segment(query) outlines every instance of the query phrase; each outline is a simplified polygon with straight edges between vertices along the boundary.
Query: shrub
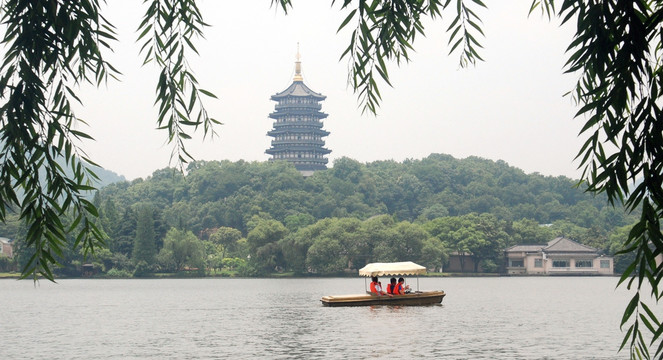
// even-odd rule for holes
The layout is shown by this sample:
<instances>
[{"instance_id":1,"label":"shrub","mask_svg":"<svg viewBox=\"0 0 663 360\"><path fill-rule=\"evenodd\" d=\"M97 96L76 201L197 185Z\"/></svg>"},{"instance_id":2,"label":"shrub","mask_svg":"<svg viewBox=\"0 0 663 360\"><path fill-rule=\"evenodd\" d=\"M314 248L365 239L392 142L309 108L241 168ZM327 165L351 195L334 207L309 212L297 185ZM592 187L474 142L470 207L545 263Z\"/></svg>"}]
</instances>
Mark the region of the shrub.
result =
<instances>
[{"instance_id":1,"label":"shrub","mask_svg":"<svg viewBox=\"0 0 663 360\"><path fill-rule=\"evenodd\" d=\"M130 278L132 277L132 273L130 271L122 269L122 270L114 268L111 268L105 275L105 277L112 278Z\"/></svg>"}]
</instances>

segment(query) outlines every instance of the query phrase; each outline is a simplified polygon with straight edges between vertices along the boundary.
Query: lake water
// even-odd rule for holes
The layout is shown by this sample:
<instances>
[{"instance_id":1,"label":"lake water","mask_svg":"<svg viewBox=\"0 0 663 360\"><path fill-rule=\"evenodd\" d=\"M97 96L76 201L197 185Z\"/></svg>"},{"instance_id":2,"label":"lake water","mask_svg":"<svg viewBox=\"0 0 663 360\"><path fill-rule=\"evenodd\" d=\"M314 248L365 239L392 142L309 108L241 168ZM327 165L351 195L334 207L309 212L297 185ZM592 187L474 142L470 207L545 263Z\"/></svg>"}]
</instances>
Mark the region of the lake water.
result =
<instances>
[{"instance_id":1,"label":"lake water","mask_svg":"<svg viewBox=\"0 0 663 360\"><path fill-rule=\"evenodd\" d=\"M628 352L617 353L622 337L619 326L622 313L631 295L623 288L615 289L617 277L499 277L495 278L419 278L421 290L440 289L447 293L442 305L417 307L323 307L319 300L322 296L364 292L364 280L344 278L320 279L248 279L62 280L57 284L42 281L35 287L31 281L0 280L0 359L241 359L248 358L287 359L292 358L315 359L411 358L416 357L451 359L627 359ZM416 288L416 278L407 280Z\"/></svg>"}]
</instances>

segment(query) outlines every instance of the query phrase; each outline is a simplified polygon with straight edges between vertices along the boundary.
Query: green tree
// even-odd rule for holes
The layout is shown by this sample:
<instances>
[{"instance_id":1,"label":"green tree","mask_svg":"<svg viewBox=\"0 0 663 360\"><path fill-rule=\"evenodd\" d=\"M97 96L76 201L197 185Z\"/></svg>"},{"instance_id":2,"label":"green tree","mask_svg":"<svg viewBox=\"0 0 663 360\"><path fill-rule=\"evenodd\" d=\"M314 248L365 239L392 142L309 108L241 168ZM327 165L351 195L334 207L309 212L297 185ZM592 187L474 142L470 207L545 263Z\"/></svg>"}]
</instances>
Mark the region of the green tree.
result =
<instances>
[{"instance_id":1,"label":"green tree","mask_svg":"<svg viewBox=\"0 0 663 360\"><path fill-rule=\"evenodd\" d=\"M424 209L421 213L419 220L426 221L441 217L449 216L449 212L447 208L442 204L436 203Z\"/></svg>"},{"instance_id":2,"label":"green tree","mask_svg":"<svg viewBox=\"0 0 663 360\"><path fill-rule=\"evenodd\" d=\"M176 271L181 271L187 268L193 268L198 269L199 273L204 274L205 266L205 253L204 244L190 231L171 228L167 233L164 242L164 246L160 251L158 256L160 264L168 269Z\"/></svg>"},{"instance_id":3,"label":"green tree","mask_svg":"<svg viewBox=\"0 0 663 360\"><path fill-rule=\"evenodd\" d=\"M278 241L284 238L287 234L287 229L279 222L275 220L256 217L253 221L252 228L247 235L247 241L251 254L251 261L257 264L265 272L273 271L278 267L284 267L283 255L281 249L278 245Z\"/></svg>"},{"instance_id":4,"label":"green tree","mask_svg":"<svg viewBox=\"0 0 663 360\"><path fill-rule=\"evenodd\" d=\"M497 219L494 215L486 213L478 216L474 221L478 229L483 236L481 240L474 244L470 244L469 248L473 255L475 266L475 271L478 271L478 267L481 262L492 263L492 266L485 266L487 272L490 267L494 272L496 269L495 264L499 262L502 257L503 251L510 242L510 238L505 229L505 223Z\"/></svg>"},{"instance_id":5,"label":"green tree","mask_svg":"<svg viewBox=\"0 0 663 360\"><path fill-rule=\"evenodd\" d=\"M315 241L310 247L307 254L306 264L316 273L323 274L337 274L342 272L347 266L347 258L344 254L346 248L340 238L334 237L322 236Z\"/></svg>"},{"instance_id":6,"label":"green tree","mask_svg":"<svg viewBox=\"0 0 663 360\"><path fill-rule=\"evenodd\" d=\"M404 221L396 224L392 222L382 229L376 229L372 227L371 232L378 230L380 237L374 241L373 255L372 258L376 261L382 262L405 261L416 261L421 257L424 241L430 237L429 233L424 230L421 226Z\"/></svg>"},{"instance_id":7,"label":"green tree","mask_svg":"<svg viewBox=\"0 0 663 360\"><path fill-rule=\"evenodd\" d=\"M614 256L614 271L619 274L623 274L627 270L628 266L632 263L635 257L635 253L631 252L622 252L624 249L624 242L628 239L630 231L633 227L631 224L614 229L608 236L608 240L609 246L608 253Z\"/></svg>"},{"instance_id":8,"label":"green tree","mask_svg":"<svg viewBox=\"0 0 663 360\"><path fill-rule=\"evenodd\" d=\"M442 241L435 237L429 237L424 240L422 245L421 256L418 261L422 265L434 270L440 269L440 272L444 263L448 261L448 251L446 247Z\"/></svg>"},{"instance_id":9,"label":"green tree","mask_svg":"<svg viewBox=\"0 0 663 360\"><path fill-rule=\"evenodd\" d=\"M443 241L445 245L448 249L461 255L461 270L466 271L464 260L464 256L471 256L474 261L475 267L474 271L476 272L481 262L489 261L496 264L500 261L502 253L506 246L511 240L505 229L505 222L498 220L493 214L469 214L457 217L439 218L424 224L423 227L432 235Z\"/></svg>"},{"instance_id":10,"label":"green tree","mask_svg":"<svg viewBox=\"0 0 663 360\"><path fill-rule=\"evenodd\" d=\"M3 254L0 254L0 270L1 272L5 272L14 271L14 268L15 260Z\"/></svg>"},{"instance_id":11,"label":"green tree","mask_svg":"<svg viewBox=\"0 0 663 360\"><path fill-rule=\"evenodd\" d=\"M112 251L110 252L115 252L119 250L118 244L117 242L118 228L116 225L120 220L120 214L114 201L110 198L106 198L100 208L99 214L103 229L109 237L107 241L107 247Z\"/></svg>"},{"instance_id":12,"label":"green tree","mask_svg":"<svg viewBox=\"0 0 663 360\"><path fill-rule=\"evenodd\" d=\"M310 247L321 235L336 219L327 218L319 221L314 224L301 228L294 232L289 233L286 237L279 241L287 268L299 274L303 274L308 272L307 262L307 255Z\"/></svg>"},{"instance_id":13,"label":"green tree","mask_svg":"<svg viewBox=\"0 0 663 360\"><path fill-rule=\"evenodd\" d=\"M215 232L210 235L210 241L223 247L222 255L221 259L225 258L226 252L234 250L237 242L243 237L240 231L236 229L228 227L219 227Z\"/></svg>"},{"instance_id":14,"label":"green tree","mask_svg":"<svg viewBox=\"0 0 663 360\"><path fill-rule=\"evenodd\" d=\"M553 223L551 227L549 228L554 238L555 237L563 237L571 239L577 241L584 235L587 229L574 224L570 221L564 220L560 220Z\"/></svg>"},{"instance_id":15,"label":"green tree","mask_svg":"<svg viewBox=\"0 0 663 360\"><path fill-rule=\"evenodd\" d=\"M290 232L294 232L301 228L313 224L315 221L315 219L311 214L298 213L297 214L289 215L284 219L284 223L286 227Z\"/></svg>"},{"instance_id":16,"label":"green tree","mask_svg":"<svg viewBox=\"0 0 663 360\"><path fill-rule=\"evenodd\" d=\"M145 262L149 266L154 264L157 251L155 239L153 212L150 206L144 205L138 210L136 230L136 234L134 242L132 257L134 263Z\"/></svg>"},{"instance_id":17,"label":"green tree","mask_svg":"<svg viewBox=\"0 0 663 360\"><path fill-rule=\"evenodd\" d=\"M541 226L538 222L531 219L521 219L521 220L513 222L512 228L513 232L512 236L513 244L544 244L553 239L552 233L550 227L546 226Z\"/></svg>"},{"instance_id":18,"label":"green tree","mask_svg":"<svg viewBox=\"0 0 663 360\"><path fill-rule=\"evenodd\" d=\"M130 256L133 252L133 246L136 235L136 220L137 216L135 211L128 207L127 207L123 213L118 223L112 232L114 236L110 243L114 245L113 248L114 252L118 252L127 256Z\"/></svg>"},{"instance_id":19,"label":"green tree","mask_svg":"<svg viewBox=\"0 0 663 360\"><path fill-rule=\"evenodd\" d=\"M398 261L398 253L396 252L395 245L398 241L397 234L394 230L396 223L393 216L385 215L380 215L368 219L362 222L360 226L361 232L359 237L352 247L351 255L358 257L363 256L363 262L383 262ZM356 265L360 267L364 264L361 262Z\"/></svg>"},{"instance_id":20,"label":"green tree","mask_svg":"<svg viewBox=\"0 0 663 360\"><path fill-rule=\"evenodd\" d=\"M362 234L362 222L354 218L334 218L327 221L323 221L325 226L318 236L314 238L314 242L310 247L307 253L306 264L312 271L321 274L338 274L348 268L357 268L362 266L370 257L369 253L363 252L365 243L361 242Z\"/></svg>"}]
</instances>

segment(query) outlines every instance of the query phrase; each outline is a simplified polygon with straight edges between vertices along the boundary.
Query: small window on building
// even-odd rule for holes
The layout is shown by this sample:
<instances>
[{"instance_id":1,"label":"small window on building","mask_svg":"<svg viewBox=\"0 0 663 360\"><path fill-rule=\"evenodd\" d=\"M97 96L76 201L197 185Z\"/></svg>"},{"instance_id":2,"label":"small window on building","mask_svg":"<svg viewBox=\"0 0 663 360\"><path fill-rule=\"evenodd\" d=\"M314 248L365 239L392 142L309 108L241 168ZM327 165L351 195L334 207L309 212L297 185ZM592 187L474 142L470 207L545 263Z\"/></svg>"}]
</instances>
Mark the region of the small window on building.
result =
<instances>
[{"instance_id":1,"label":"small window on building","mask_svg":"<svg viewBox=\"0 0 663 360\"><path fill-rule=\"evenodd\" d=\"M575 267L578 268L592 268L593 266L593 261L591 260L576 260L575 263Z\"/></svg>"},{"instance_id":2,"label":"small window on building","mask_svg":"<svg viewBox=\"0 0 663 360\"><path fill-rule=\"evenodd\" d=\"M543 259L535 259L534 262L534 267L537 268L542 268L543 266Z\"/></svg>"},{"instance_id":3,"label":"small window on building","mask_svg":"<svg viewBox=\"0 0 663 360\"><path fill-rule=\"evenodd\" d=\"M553 260L553 262L552 266L555 268L568 268L569 266L569 260Z\"/></svg>"},{"instance_id":4,"label":"small window on building","mask_svg":"<svg viewBox=\"0 0 663 360\"><path fill-rule=\"evenodd\" d=\"M610 268L610 260L600 260L600 268Z\"/></svg>"},{"instance_id":5,"label":"small window on building","mask_svg":"<svg viewBox=\"0 0 663 360\"><path fill-rule=\"evenodd\" d=\"M522 260L510 260L510 267L524 267L524 261Z\"/></svg>"}]
</instances>

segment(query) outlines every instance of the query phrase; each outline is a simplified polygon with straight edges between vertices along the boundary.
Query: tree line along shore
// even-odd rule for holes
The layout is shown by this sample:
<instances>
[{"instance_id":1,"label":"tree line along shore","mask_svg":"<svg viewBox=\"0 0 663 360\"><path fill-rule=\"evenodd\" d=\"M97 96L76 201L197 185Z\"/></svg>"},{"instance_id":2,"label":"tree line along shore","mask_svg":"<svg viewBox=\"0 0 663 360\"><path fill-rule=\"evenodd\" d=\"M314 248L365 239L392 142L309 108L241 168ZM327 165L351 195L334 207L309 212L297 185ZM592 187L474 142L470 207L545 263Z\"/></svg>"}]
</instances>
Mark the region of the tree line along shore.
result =
<instances>
[{"instance_id":1,"label":"tree line along shore","mask_svg":"<svg viewBox=\"0 0 663 360\"><path fill-rule=\"evenodd\" d=\"M58 259L60 266L54 271L58 277L94 276L99 277L186 276L336 276L351 273L369 262L414 261L436 271L444 269L451 253L470 253L485 273L499 273L504 261L504 249L513 245L545 243L558 236L566 237L611 256L620 250L631 226L637 219L620 208L610 206L604 196L588 194L574 179L528 174L504 162L472 157L456 159L449 155L433 154L421 160L360 162L349 158L337 159L331 168L304 178L291 164L275 161L262 162L198 161L190 164L184 173L171 168L160 169L145 179L114 182L91 195L99 211L97 226L105 233L105 247L95 248L95 256L85 256L80 249L73 250L74 238L67 238L70 243ZM21 246L22 241L14 241L14 257L0 256L0 272L19 271L32 254ZM27 230L15 216L0 227L0 236L14 240L23 238ZM615 272L622 272L629 259L618 255L615 259Z\"/></svg>"}]
</instances>

